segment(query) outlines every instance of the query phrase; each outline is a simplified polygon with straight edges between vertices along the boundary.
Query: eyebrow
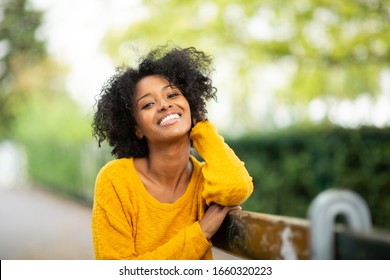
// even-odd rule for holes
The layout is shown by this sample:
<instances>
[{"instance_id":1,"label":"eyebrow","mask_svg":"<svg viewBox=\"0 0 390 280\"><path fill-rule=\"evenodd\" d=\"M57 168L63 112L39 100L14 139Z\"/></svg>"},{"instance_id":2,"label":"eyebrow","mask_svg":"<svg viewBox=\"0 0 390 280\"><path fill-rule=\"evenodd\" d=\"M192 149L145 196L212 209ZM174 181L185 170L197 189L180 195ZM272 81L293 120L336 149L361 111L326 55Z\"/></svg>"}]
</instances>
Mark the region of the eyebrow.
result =
<instances>
[{"instance_id":1,"label":"eyebrow","mask_svg":"<svg viewBox=\"0 0 390 280\"><path fill-rule=\"evenodd\" d=\"M136 102L137 105L141 99L145 98L151 94L152 93L146 93L146 94L140 97Z\"/></svg>"},{"instance_id":2,"label":"eyebrow","mask_svg":"<svg viewBox=\"0 0 390 280\"><path fill-rule=\"evenodd\" d=\"M168 84L164 86L163 85L162 90L166 90L168 88L178 88L173 84ZM139 98L136 102L137 105L141 99L145 98L150 95L152 94L149 92L145 94Z\"/></svg>"}]
</instances>

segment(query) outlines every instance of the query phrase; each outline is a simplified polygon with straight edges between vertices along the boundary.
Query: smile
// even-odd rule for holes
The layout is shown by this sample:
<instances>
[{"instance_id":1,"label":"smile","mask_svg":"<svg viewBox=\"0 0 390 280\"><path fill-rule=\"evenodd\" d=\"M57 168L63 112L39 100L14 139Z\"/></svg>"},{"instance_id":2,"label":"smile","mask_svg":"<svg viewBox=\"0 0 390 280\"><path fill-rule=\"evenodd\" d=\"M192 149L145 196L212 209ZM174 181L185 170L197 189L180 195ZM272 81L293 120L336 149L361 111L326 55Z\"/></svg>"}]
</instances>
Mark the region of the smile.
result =
<instances>
[{"instance_id":1,"label":"smile","mask_svg":"<svg viewBox=\"0 0 390 280\"><path fill-rule=\"evenodd\" d=\"M159 123L159 125L163 125L171 120L175 120L180 118L180 115L178 114L172 114L170 115L169 115L163 118Z\"/></svg>"}]
</instances>

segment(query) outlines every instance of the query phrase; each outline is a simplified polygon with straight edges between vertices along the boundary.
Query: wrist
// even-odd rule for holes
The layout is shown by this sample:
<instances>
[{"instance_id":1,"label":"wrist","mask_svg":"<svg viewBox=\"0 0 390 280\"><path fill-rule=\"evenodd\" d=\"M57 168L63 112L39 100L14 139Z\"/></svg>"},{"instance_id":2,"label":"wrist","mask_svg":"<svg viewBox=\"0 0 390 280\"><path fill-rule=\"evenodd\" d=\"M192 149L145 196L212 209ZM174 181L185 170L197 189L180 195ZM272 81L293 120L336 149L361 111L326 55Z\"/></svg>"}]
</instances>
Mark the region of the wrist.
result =
<instances>
[{"instance_id":1,"label":"wrist","mask_svg":"<svg viewBox=\"0 0 390 280\"><path fill-rule=\"evenodd\" d=\"M207 226L203 223L202 222L202 221L199 222L201 229L201 230L206 238L207 240L211 240L211 239L213 235L212 233L207 230Z\"/></svg>"}]
</instances>

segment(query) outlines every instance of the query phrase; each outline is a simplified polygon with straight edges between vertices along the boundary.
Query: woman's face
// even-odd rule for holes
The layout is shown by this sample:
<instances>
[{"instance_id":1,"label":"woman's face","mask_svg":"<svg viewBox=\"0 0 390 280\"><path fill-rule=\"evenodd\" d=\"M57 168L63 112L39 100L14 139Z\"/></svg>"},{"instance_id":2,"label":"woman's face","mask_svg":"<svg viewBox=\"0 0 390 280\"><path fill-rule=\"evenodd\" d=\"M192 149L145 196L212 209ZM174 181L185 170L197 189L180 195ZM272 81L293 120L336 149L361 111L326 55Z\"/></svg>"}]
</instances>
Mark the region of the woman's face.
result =
<instances>
[{"instance_id":1,"label":"woman's face","mask_svg":"<svg viewBox=\"0 0 390 280\"><path fill-rule=\"evenodd\" d=\"M134 116L137 122L136 133L138 138L146 137L148 144L165 142L175 140L179 137L187 135L191 127L191 113L189 103L180 90L163 77L158 75L151 75L143 78L136 84L135 93L135 101Z\"/></svg>"}]
</instances>

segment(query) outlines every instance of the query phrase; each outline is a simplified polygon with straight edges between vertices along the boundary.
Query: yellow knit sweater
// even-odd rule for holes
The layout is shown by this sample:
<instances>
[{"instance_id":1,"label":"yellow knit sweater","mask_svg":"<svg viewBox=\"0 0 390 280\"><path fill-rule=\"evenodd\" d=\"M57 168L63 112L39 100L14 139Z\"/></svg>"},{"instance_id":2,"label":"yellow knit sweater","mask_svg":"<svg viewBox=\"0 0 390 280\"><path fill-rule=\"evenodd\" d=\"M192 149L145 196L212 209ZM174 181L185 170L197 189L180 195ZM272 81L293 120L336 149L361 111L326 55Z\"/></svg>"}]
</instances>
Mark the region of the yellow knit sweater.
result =
<instances>
[{"instance_id":1,"label":"yellow knit sweater","mask_svg":"<svg viewBox=\"0 0 390 280\"><path fill-rule=\"evenodd\" d=\"M253 191L252 179L242 163L218 134L214 126L208 120L196 124L190 135L194 147L205 162L200 162L191 156L193 167L190 182L184 195L173 203L162 203L156 200L145 188L133 164L133 158L125 158L114 160L106 164L100 171L96 179L94 203L92 219L92 233L96 259L212 259L211 244L206 238L201 229L199 222L202 218L208 205L212 202L227 206L238 205L244 202Z\"/></svg>"}]
</instances>

